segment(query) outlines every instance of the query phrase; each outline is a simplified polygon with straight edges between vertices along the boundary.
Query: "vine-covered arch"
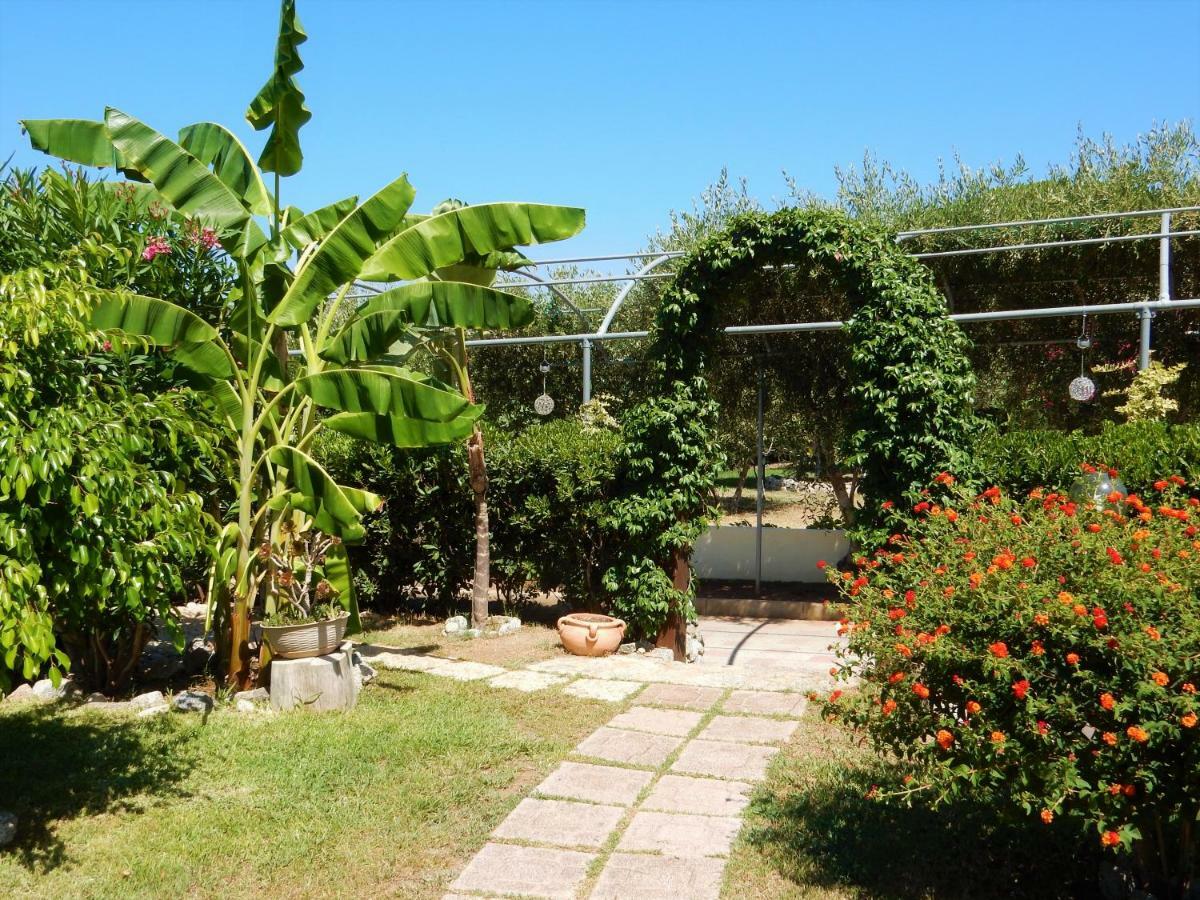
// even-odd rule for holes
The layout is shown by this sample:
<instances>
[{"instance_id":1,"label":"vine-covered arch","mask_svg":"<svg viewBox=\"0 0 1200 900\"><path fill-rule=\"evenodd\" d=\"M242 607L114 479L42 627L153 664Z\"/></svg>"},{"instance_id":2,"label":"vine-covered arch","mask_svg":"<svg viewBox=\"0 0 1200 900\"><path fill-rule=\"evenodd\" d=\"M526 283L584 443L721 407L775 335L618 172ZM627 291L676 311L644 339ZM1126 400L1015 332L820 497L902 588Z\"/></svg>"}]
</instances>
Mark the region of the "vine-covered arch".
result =
<instances>
[{"instance_id":1,"label":"vine-covered arch","mask_svg":"<svg viewBox=\"0 0 1200 900\"><path fill-rule=\"evenodd\" d=\"M619 613L642 635L657 635L669 619L690 617L692 590L687 573L687 556L712 514L710 499L721 460L711 447L717 409L706 384L707 367L721 333L721 322L754 302L739 288L769 266L823 267L850 299L854 311L844 327L850 342L850 401L853 405L849 461L863 470L867 506L859 517L860 529L886 526L885 500L914 495L939 471L969 472L969 445L975 422L972 406L973 376L967 356L968 338L946 314L945 302L928 271L895 245L891 237L832 209L786 208L773 212L755 211L736 216L723 231L704 240L688 258L664 294L652 335L652 382L650 398L627 415L620 501L614 504L615 525L621 537L615 563L604 576Z\"/></svg>"}]
</instances>

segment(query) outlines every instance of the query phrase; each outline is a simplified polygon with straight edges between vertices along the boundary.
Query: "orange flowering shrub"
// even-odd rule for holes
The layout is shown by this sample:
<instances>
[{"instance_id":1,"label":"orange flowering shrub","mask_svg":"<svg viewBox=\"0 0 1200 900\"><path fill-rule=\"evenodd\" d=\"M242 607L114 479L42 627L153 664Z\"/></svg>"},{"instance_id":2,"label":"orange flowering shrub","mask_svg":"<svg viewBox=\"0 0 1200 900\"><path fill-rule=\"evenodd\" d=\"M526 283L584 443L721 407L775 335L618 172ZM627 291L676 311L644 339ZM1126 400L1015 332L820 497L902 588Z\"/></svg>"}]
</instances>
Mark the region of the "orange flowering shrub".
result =
<instances>
[{"instance_id":1,"label":"orange flowering shrub","mask_svg":"<svg viewBox=\"0 0 1200 900\"><path fill-rule=\"evenodd\" d=\"M968 794L1007 804L1041 822L1072 816L1094 832L1099 846L1121 850L1137 844L1145 882L1174 897L1200 869L1200 695L1200 503L1179 477L1159 480L1151 497L1110 495L1102 505L1078 504L1063 495L1037 489L1018 501L992 487L976 497L943 480L915 507L905 529L872 555L854 560L855 573L831 573L854 611L840 626L850 643L842 653L839 677L858 679L861 689L826 704L826 711L868 731L877 749L906 760L895 786L880 785L876 797L910 797L919 791L937 802Z\"/></svg>"}]
</instances>

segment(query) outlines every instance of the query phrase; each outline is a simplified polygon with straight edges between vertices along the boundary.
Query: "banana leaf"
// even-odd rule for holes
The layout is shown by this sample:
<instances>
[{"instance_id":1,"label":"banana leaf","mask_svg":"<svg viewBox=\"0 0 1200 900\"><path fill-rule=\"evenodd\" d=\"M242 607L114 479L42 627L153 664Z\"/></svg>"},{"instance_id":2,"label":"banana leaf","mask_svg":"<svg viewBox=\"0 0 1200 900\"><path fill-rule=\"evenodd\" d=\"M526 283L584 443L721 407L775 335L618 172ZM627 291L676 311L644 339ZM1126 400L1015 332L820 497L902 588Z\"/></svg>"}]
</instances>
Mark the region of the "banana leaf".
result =
<instances>
[{"instance_id":1,"label":"banana leaf","mask_svg":"<svg viewBox=\"0 0 1200 900\"><path fill-rule=\"evenodd\" d=\"M427 381L415 379L404 369L376 367L369 369L338 369L318 373L296 380L296 389L324 407L352 413L366 412L381 416L396 416L438 423L447 423L464 414L471 404L461 394L434 386Z\"/></svg>"},{"instance_id":2,"label":"banana leaf","mask_svg":"<svg viewBox=\"0 0 1200 900\"><path fill-rule=\"evenodd\" d=\"M567 238L579 232L586 222L583 209L538 204L496 203L463 207L435 215L399 232L384 243L362 266L359 277L369 281L410 280L424 277L437 270L497 251Z\"/></svg>"},{"instance_id":3,"label":"banana leaf","mask_svg":"<svg viewBox=\"0 0 1200 900\"><path fill-rule=\"evenodd\" d=\"M404 174L368 199L343 218L328 235L298 273L283 299L269 314L270 321L282 326L294 326L306 322L321 303L341 286L357 277L364 261L374 250L402 221L416 193Z\"/></svg>"},{"instance_id":4,"label":"banana leaf","mask_svg":"<svg viewBox=\"0 0 1200 900\"><path fill-rule=\"evenodd\" d=\"M326 550L324 567L325 577L337 592L337 601L349 614L346 633L355 634L362 630L350 563L345 545L335 545Z\"/></svg>"},{"instance_id":5,"label":"banana leaf","mask_svg":"<svg viewBox=\"0 0 1200 900\"><path fill-rule=\"evenodd\" d=\"M185 344L174 349L171 356L192 371L202 375L220 379L232 377L234 373L227 355L213 340L191 344Z\"/></svg>"},{"instance_id":6,"label":"banana leaf","mask_svg":"<svg viewBox=\"0 0 1200 900\"><path fill-rule=\"evenodd\" d=\"M232 522L226 524L221 531L213 551L212 565L209 572L205 626L205 632L213 628L214 612L230 594L229 582L235 577L238 554L239 526Z\"/></svg>"},{"instance_id":7,"label":"banana leaf","mask_svg":"<svg viewBox=\"0 0 1200 900\"><path fill-rule=\"evenodd\" d=\"M378 508L383 500L374 494L356 490L353 497L341 488L318 463L302 451L290 446L277 446L268 451L268 458L276 465L287 470L286 479L293 490L269 502L270 508L281 508L285 505L312 515L314 528L351 542L361 540L366 534L361 522L361 515Z\"/></svg>"},{"instance_id":8,"label":"banana leaf","mask_svg":"<svg viewBox=\"0 0 1200 900\"><path fill-rule=\"evenodd\" d=\"M401 448L420 448L452 443L462 440L473 432L475 420L483 413L484 405L471 405L464 414L448 422L430 422L399 416L379 416L369 413L359 413L345 412L336 414L325 420L326 427L357 438Z\"/></svg>"},{"instance_id":9,"label":"banana leaf","mask_svg":"<svg viewBox=\"0 0 1200 900\"><path fill-rule=\"evenodd\" d=\"M253 214L265 216L272 212L271 198L258 170L245 147L234 135L222 126L214 123L202 122L185 127L179 133L179 144L206 166L211 166L214 173L223 183L241 199L246 209Z\"/></svg>"},{"instance_id":10,"label":"banana leaf","mask_svg":"<svg viewBox=\"0 0 1200 900\"><path fill-rule=\"evenodd\" d=\"M193 345L212 340L217 337L217 331L202 319L184 308L160 299L111 291L101 291L96 293L100 299L92 314L92 326L101 331L112 330L147 338L160 346Z\"/></svg>"},{"instance_id":11,"label":"banana leaf","mask_svg":"<svg viewBox=\"0 0 1200 900\"><path fill-rule=\"evenodd\" d=\"M263 389L272 392L282 390L289 380L288 373L280 366L280 362L273 350L268 350L263 359L262 375L259 382ZM230 336L229 344L232 356L248 370L262 350L262 343L239 333L235 333Z\"/></svg>"},{"instance_id":12,"label":"banana leaf","mask_svg":"<svg viewBox=\"0 0 1200 900\"><path fill-rule=\"evenodd\" d=\"M216 382L208 389L209 393L219 410L226 418L229 424L235 431L240 430L242 425L243 407L241 399L237 392L228 381L221 380Z\"/></svg>"},{"instance_id":13,"label":"banana leaf","mask_svg":"<svg viewBox=\"0 0 1200 900\"><path fill-rule=\"evenodd\" d=\"M20 120L20 125L28 135L32 148L64 160L91 167L103 168L113 166L131 180L145 183L146 178L128 164L114 145L104 122L76 119L46 119L42 120Z\"/></svg>"},{"instance_id":14,"label":"banana leaf","mask_svg":"<svg viewBox=\"0 0 1200 900\"><path fill-rule=\"evenodd\" d=\"M357 196L352 196L293 219L289 217L287 226L282 233L284 240L297 250L301 250L306 246L323 238L347 215L354 209L358 202Z\"/></svg>"},{"instance_id":15,"label":"banana leaf","mask_svg":"<svg viewBox=\"0 0 1200 900\"><path fill-rule=\"evenodd\" d=\"M272 129L259 159L259 166L265 172L275 172L282 176L294 175L300 170L303 158L299 141L299 129L311 119L311 113L305 105L305 96L298 86L293 76L303 69L298 46L307 40L307 36L296 14L295 0L283 0L272 75L251 102L246 113L246 119L255 130Z\"/></svg>"}]
</instances>

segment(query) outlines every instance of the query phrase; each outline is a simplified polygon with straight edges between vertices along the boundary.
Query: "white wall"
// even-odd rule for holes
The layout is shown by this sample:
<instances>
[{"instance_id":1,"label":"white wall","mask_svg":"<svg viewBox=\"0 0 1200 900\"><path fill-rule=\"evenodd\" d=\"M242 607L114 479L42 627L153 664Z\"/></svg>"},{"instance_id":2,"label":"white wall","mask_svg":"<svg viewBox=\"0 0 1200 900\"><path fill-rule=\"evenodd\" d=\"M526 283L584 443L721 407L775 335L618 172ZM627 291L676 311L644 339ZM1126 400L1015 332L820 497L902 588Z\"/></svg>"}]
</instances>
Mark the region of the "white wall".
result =
<instances>
[{"instance_id":1,"label":"white wall","mask_svg":"<svg viewBox=\"0 0 1200 900\"><path fill-rule=\"evenodd\" d=\"M763 529L763 557L762 580L766 582L825 582L825 574L816 566L819 559L835 565L849 550L849 542L843 530L807 529L767 527ZM698 541L693 551L691 562L694 575L702 579L753 580L755 576L756 544L754 527L712 525Z\"/></svg>"}]
</instances>

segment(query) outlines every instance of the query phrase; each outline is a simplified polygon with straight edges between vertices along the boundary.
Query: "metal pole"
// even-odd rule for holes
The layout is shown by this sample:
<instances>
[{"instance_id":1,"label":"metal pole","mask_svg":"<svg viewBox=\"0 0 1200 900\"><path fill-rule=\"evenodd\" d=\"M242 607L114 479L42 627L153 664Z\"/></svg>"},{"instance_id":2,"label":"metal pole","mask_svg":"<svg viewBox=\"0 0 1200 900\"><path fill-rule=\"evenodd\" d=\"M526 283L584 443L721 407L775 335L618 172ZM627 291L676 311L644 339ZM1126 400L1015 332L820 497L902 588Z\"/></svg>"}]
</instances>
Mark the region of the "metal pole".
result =
<instances>
[{"instance_id":1,"label":"metal pole","mask_svg":"<svg viewBox=\"0 0 1200 900\"><path fill-rule=\"evenodd\" d=\"M1163 236L1159 240L1159 291L1158 300L1167 301L1171 300L1170 283L1170 268L1171 246L1170 240L1171 224L1171 213L1165 211L1162 215L1160 232Z\"/></svg>"},{"instance_id":2,"label":"metal pole","mask_svg":"<svg viewBox=\"0 0 1200 900\"><path fill-rule=\"evenodd\" d=\"M764 446L764 397L765 389L764 374L761 357L758 363L757 418L757 462L756 471L757 475L756 504L756 558L755 597L761 597L762 561L763 520L765 469Z\"/></svg>"},{"instance_id":3,"label":"metal pole","mask_svg":"<svg viewBox=\"0 0 1200 900\"><path fill-rule=\"evenodd\" d=\"M592 341L586 338L581 341L582 355L582 400L585 404L590 401L592 394Z\"/></svg>"},{"instance_id":4,"label":"metal pole","mask_svg":"<svg viewBox=\"0 0 1200 900\"><path fill-rule=\"evenodd\" d=\"M1138 366L1139 370L1145 370L1150 366L1151 343L1151 322L1154 316L1153 310L1144 307L1139 313L1140 321L1140 337L1139 360Z\"/></svg>"}]
</instances>

